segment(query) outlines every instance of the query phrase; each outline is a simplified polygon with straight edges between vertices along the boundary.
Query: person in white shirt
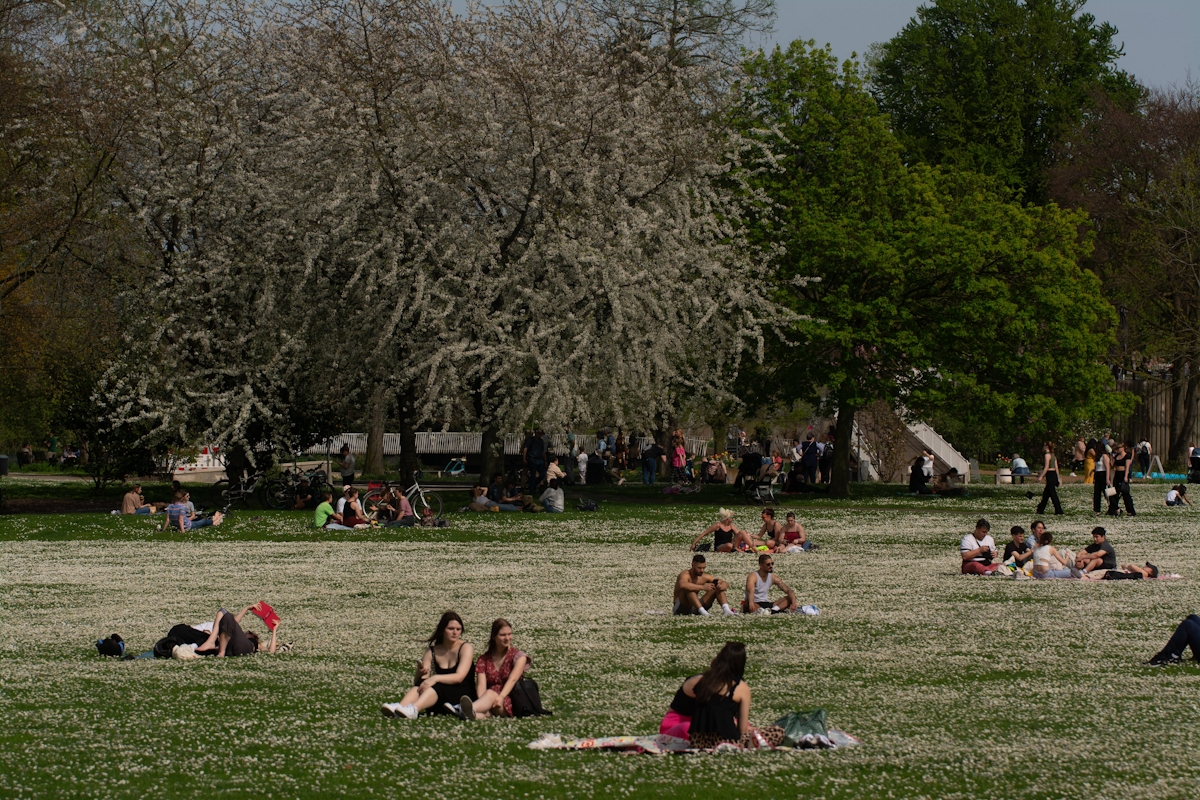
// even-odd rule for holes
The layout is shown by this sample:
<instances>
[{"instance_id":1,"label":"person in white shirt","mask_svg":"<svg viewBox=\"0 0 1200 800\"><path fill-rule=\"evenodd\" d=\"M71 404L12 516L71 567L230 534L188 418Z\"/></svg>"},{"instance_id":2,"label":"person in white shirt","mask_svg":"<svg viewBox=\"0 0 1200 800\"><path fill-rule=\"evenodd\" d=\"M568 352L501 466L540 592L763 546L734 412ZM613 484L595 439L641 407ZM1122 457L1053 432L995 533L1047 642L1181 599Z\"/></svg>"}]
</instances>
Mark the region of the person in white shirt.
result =
<instances>
[{"instance_id":1,"label":"person in white shirt","mask_svg":"<svg viewBox=\"0 0 1200 800\"><path fill-rule=\"evenodd\" d=\"M564 492L561 487L561 481L556 478L550 480L545 490L540 497L539 501L544 507L546 512L551 513L563 513L565 505L565 499Z\"/></svg>"},{"instance_id":2,"label":"person in white shirt","mask_svg":"<svg viewBox=\"0 0 1200 800\"><path fill-rule=\"evenodd\" d=\"M588 454L584 451L580 451L577 456L576 459L579 476L579 484L586 484L586 480L588 459Z\"/></svg>"},{"instance_id":3,"label":"person in white shirt","mask_svg":"<svg viewBox=\"0 0 1200 800\"><path fill-rule=\"evenodd\" d=\"M1175 486L1167 493L1165 502L1168 507L1180 506L1185 504L1191 506L1191 502L1186 496L1186 486L1180 484Z\"/></svg>"},{"instance_id":4,"label":"person in white shirt","mask_svg":"<svg viewBox=\"0 0 1200 800\"><path fill-rule=\"evenodd\" d=\"M559 460L558 456L553 454L549 456L549 462L546 473L546 477L547 481L554 479L562 479L566 477L566 474L559 465Z\"/></svg>"},{"instance_id":5,"label":"person in white shirt","mask_svg":"<svg viewBox=\"0 0 1200 800\"><path fill-rule=\"evenodd\" d=\"M998 569L1000 565L996 560L997 552L994 541L990 534L990 523L982 518L977 521L974 533L963 536L960 545L960 555L962 560L961 571L963 575L990 575Z\"/></svg>"},{"instance_id":6,"label":"person in white shirt","mask_svg":"<svg viewBox=\"0 0 1200 800\"><path fill-rule=\"evenodd\" d=\"M773 614L789 611L796 612L799 607L795 592L773 573L773 556L769 553L761 553L758 560L758 570L749 574L746 583L745 598L741 607L744 613ZM768 598L771 587L777 587L786 595L774 603Z\"/></svg>"}]
</instances>

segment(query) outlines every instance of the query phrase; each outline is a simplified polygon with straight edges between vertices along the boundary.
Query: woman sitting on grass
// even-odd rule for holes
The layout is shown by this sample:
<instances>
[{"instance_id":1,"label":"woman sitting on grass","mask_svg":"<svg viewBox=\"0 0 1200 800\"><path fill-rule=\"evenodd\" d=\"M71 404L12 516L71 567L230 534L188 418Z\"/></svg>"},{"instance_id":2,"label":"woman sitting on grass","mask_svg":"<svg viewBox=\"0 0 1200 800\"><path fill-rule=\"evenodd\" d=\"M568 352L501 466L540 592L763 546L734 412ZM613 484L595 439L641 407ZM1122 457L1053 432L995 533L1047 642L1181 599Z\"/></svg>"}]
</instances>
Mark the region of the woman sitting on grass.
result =
<instances>
[{"instance_id":1,"label":"woman sitting on grass","mask_svg":"<svg viewBox=\"0 0 1200 800\"><path fill-rule=\"evenodd\" d=\"M667 711L660 724L660 733L682 739L688 739L692 717L694 716L696 702L695 687L704 674L692 675L684 680L671 702Z\"/></svg>"},{"instance_id":2,"label":"woman sitting on grass","mask_svg":"<svg viewBox=\"0 0 1200 800\"><path fill-rule=\"evenodd\" d=\"M777 554L786 552L793 553L817 549L818 546L808 541L804 526L798 523L794 512L787 512L786 521L782 528L782 535L773 542L773 552Z\"/></svg>"},{"instance_id":3,"label":"woman sitting on grass","mask_svg":"<svg viewBox=\"0 0 1200 800\"><path fill-rule=\"evenodd\" d=\"M1045 530L1039 541L1040 546L1034 551L1033 558L1034 562L1033 577L1040 579L1057 579L1078 578L1082 576L1082 572L1073 566L1073 557L1069 552L1060 551L1052 546L1053 540L1053 534Z\"/></svg>"},{"instance_id":4,"label":"woman sitting on grass","mask_svg":"<svg viewBox=\"0 0 1200 800\"><path fill-rule=\"evenodd\" d=\"M434 632L428 640L428 648L419 662L414 677L414 685L398 703L385 703L382 707L382 715L392 717L402 716L414 720L423 711L438 714L452 713L453 704L463 698L471 698L475 690L468 678L473 662L473 646L461 639L464 629L461 616L449 609L442 616Z\"/></svg>"},{"instance_id":5,"label":"woman sitting on grass","mask_svg":"<svg viewBox=\"0 0 1200 800\"><path fill-rule=\"evenodd\" d=\"M485 719L491 716L513 717L513 707L510 695L530 664L530 659L524 652L512 647L512 625L500 617L493 622L487 649L475 664L477 700L465 695L460 698L459 705L449 706L449 710L468 720Z\"/></svg>"},{"instance_id":6,"label":"woman sitting on grass","mask_svg":"<svg viewBox=\"0 0 1200 800\"><path fill-rule=\"evenodd\" d=\"M1182 484L1174 485L1167 493L1165 502L1166 506L1171 507L1186 505L1191 506L1191 501L1186 497L1187 490L1186 486Z\"/></svg>"},{"instance_id":7,"label":"woman sitting on grass","mask_svg":"<svg viewBox=\"0 0 1200 800\"><path fill-rule=\"evenodd\" d=\"M174 502L165 507L166 517L163 530L178 529L181 533L190 530L210 526L219 526L223 520L223 514L219 511L215 512L212 517L199 517L189 507L189 493L184 490L179 490L174 493Z\"/></svg>"},{"instance_id":8,"label":"woman sitting on grass","mask_svg":"<svg viewBox=\"0 0 1200 800\"><path fill-rule=\"evenodd\" d=\"M712 533L714 541L713 546L713 552L733 552L739 549L753 551L756 546L749 533L736 527L733 521L734 513L731 509L720 508L718 521L704 530L693 542L690 549L696 552L702 539Z\"/></svg>"},{"instance_id":9,"label":"woman sitting on grass","mask_svg":"<svg viewBox=\"0 0 1200 800\"><path fill-rule=\"evenodd\" d=\"M751 702L750 688L743 679L746 661L745 643L729 641L713 660L708 670L694 682L691 688L695 698L694 709L689 728L689 738L694 748L709 749L723 742L727 742L750 748L758 747L760 740L776 747L783 743L784 731L776 725L755 730L749 726L749 713ZM683 692L687 694L687 681Z\"/></svg>"},{"instance_id":10,"label":"woman sitting on grass","mask_svg":"<svg viewBox=\"0 0 1200 800\"><path fill-rule=\"evenodd\" d=\"M362 508L359 498L359 491L351 486L346 496L346 501L342 513L342 525L352 529L359 526L368 527L370 524Z\"/></svg>"}]
</instances>

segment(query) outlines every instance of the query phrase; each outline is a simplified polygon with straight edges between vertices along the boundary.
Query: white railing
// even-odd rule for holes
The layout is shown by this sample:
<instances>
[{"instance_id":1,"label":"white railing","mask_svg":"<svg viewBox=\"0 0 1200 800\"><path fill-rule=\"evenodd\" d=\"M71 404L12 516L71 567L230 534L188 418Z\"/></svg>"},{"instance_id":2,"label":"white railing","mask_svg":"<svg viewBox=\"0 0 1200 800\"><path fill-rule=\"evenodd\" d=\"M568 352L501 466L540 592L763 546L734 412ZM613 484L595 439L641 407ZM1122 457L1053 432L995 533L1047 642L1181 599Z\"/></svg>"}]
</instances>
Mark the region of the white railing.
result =
<instances>
[{"instance_id":1,"label":"white railing","mask_svg":"<svg viewBox=\"0 0 1200 800\"><path fill-rule=\"evenodd\" d=\"M948 468L956 469L961 479L965 482L970 481L970 461L963 456L946 440L931 427L924 422L916 421L907 424L909 432L939 460Z\"/></svg>"}]
</instances>

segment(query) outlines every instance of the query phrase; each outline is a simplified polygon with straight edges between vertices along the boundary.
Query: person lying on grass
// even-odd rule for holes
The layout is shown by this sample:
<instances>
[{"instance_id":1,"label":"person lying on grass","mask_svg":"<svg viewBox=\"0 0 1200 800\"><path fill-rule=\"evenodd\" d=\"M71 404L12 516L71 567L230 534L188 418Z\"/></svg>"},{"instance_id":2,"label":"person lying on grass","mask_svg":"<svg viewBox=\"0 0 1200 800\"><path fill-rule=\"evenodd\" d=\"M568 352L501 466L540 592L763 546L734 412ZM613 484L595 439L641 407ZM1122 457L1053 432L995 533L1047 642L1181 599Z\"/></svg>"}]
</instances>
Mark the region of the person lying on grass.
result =
<instances>
[{"instance_id":1,"label":"person lying on grass","mask_svg":"<svg viewBox=\"0 0 1200 800\"><path fill-rule=\"evenodd\" d=\"M465 695L460 697L458 705L445 704L449 710L466 720L485 719L492 716L513 717L513 705L510 695L524 674L531 662L528 655L512 646L512 626L506 619L499 618L493 621L487 648L475 664L477 700Z\"/></svg>"},{"instance_id":2,"label":"person lying on grass","mask_svg":"<svg viewBox=\"0 0 1200 800\"><path fill-rule=\"evenodd\" d=\"M769 553L761 553L758 560L758 569L747 576L745 590L745 598L742 604L742 611L747 613L772 614L799 610L795 592L785 583L773 574L773 556ZM786 595L782 599L772 603L768 596L772 587L776 587Z\"/></svg>"},{"instance_id":3,"label":"person lying on grass","mask_svg":"<svg viewBox=\"0 0 1200 800\"><path fill-rule=\"evenodd\" d=\"M784 730L776 726L754 729L749 724L751 689L743 679L746 665L746 648L744 643L729 641L713 660L708 670L699 677L686 681L681 689L686 696L693 696L695 700L688 730L689 741L696 748L709 749L726 742L749 748L757 748L761 742L776 746L783 744Z\"/></svg>"},{"instance_id":4,"label":"person lying on grass","mask_svg":"<svg viewBox=\"0 0 1200 800\"><path fill-rule=\"evenodd\" d=\"M1200 617L1193 613L1183 620L1178 626L1162 650L1145 663L1146 666L1163 666L1181 663L1183 651L1190 646L1193 658L1200 665Z\"/></svg>"},{"instance_id":5,"label":"person lying on grass","mask_svg":"<svg viewBox=\"0 0 1200 800\"><path fill-rule=\"evenodd\" d=\"M196 654L201 655L215 655L219 657L232 657L249 655L259 652L276 653L278 625L271 632L269 643L263 643L255 632L243 630L240 623L247 613L255 608L258 603L244 608L235 615L222 608L217 612L212 629L207 638L196 647Z\"/></svg>"},{"instance_id":6,"label":"person lying on grass","mask_svg":"<svg viewBox=\"0 0 1200 800\"><path fill-rule=\"evenodd\" d=\"M731 509L720 508L718 522L711 525L695 538L690 549L696 552L702 539L712 533L714 541L712 549L716 552L733 552L737 550L755 550L756 544L749 533L736 527L733 520L734 513Z\"/></svg>"},{"instance_id":7,"label":"person lying on grass","mask_svg":"<svg viewBox=\"0 0 1200 800\"><path fill-rule=\"evenodd\" d=\"M166 518L164 522L163 530L176 529L181 533L193 529L211 526L219 526L223 520L222 512L217 511L210 517L198 517L193 510L189 514L189 493L184 490L174 492L174 502L166 507Z\"/></svg>"},{"instance_id":8,"label":"person lying on grass","mask_svg":"<svg viewBox=\"0 0 1200 800\"><path fill-rule=\"evenodd\" d=\"M1159 573L1158 568L1147 561L1144 566L1133 565L1133 564L1122 565L1119 569L1109 570L1103 575L1103 580L1130 580L1153 579L1157 578Z\"/></svg>"},{"instance_id":9,"label":"person lying on grass","mask_svg":"<svg viewBox=\"0 0 1200 800\"><path fill-rule=\"evenodd\" d=\"M453 705L462 702L463 697L473 699L475 690L468 676L474 664L473 645L462 640L464 629L461 617L451 609L442 615L435 630L428 640L428 647L423 656L417 663L413 688L407 692L399 703L384 703L381 710L384 716L414 719L424 710L434 714L449 714Z\"/></svg>"},{"instance_id":10,"label":"person lying on grass","mask_svg":"<svg viewBox=\"0 0 1200 800\"><path fill-rule=\"evenodd\" d=\"M729 586L726 582L706 573L706 557L702 554L698 553L693 556L691 567L678 575L675 584L673 596L673 615L693 615L708 616L710 608L718 601L726 616L734 613L727 601L726 594Z\"/></svg>"},{"instance_id":11,"label":"person lying on grass","mask_svg":"<svg viewBox=\"0 0 1200 800\"><path fill-rule=\"evenodd\" d=\"M812 543L807 540L805 528L797 522L795 512L787 512L786 521L780 531L780 536L773 541L768 543L772 546L772 553L793 553L817 549L818 545Z\"/></svg>"}]
</instances>

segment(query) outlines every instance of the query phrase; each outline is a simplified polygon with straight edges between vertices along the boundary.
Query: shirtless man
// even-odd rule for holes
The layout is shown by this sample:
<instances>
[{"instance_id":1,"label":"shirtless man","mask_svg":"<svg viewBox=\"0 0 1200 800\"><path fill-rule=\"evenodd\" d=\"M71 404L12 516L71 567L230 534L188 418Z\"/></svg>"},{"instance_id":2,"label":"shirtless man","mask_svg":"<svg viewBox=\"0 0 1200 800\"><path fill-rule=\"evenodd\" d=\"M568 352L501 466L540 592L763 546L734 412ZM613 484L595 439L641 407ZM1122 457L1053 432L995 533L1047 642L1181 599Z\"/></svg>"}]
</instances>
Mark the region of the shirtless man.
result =
<instances>
[{"instance_id":1,"label":"shirtless man","mask_svg":"<svg viewBox=\"0 0 1200 800\"><path fill-rule=\"evenodd\" d=\"M782 581L773 574L773 556L767 552L759 555L758 570L749 574L746 581L746 595L742 605L743 613L772 614L798 610L798 605L795 592ZM778 587L786 596L773 604L769 598L769 591L773 586Z\"/></svg>"},{"instance_id":2,"label":"shirtless man","mask_svg":"<svg viewBox=\"0 0 1200 800\"><path fill-rule=\"evenodd\" d=\"M734 512L728 509L720 508L718 522L711 525L695 538L690 549L695 552L701 540L712 533L714 540L713 551L718 552L734 552L741 549L754 551L756 545L748 532L738 529L733 521Z\"/></svg>"},{"instance_id":3,"label":"shirtless man","mask_svg":"<svg viewBox=\"0 0 1200 800\"><path fill-rule=\"evenodd\" d=\"M702 554L697 554L693 557L691 567L678 575L674 588L673 605L673 614L709 616L709 610L715 602L719 602L726 616L734 614L726 599L727 583L706 573L706 557Z\"/></svg>"}]
</instances>

